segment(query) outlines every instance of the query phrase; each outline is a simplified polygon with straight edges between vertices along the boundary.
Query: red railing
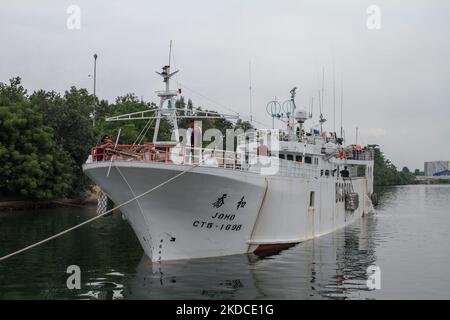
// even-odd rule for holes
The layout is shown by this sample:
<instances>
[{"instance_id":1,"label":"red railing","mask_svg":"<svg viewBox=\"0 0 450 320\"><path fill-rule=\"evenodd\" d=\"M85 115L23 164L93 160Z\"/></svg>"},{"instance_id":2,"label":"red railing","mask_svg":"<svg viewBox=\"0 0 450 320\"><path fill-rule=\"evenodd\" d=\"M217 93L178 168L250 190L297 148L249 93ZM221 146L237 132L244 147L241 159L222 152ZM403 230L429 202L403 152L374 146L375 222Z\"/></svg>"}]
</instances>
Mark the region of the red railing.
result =
<instances>
[{"instance_id":1,"label":"red railing","mask_svg":"<svg viewBox=\"0 0 450 320\"><path fill-rule=\"evenodd\" d=\"M345 149L340 150L336 153L336 157L337 159L358 160L364 160L368 161L373 160L374 156L373 155L373 150L368 149L364 149L358 150L349 148L345 148Z\"/></svg>"},{"instance_id":2,"label":"red railing","mask_svg":"<svg viewBox=\"0 0 450 320\"><path fill-rule=\"evenodd\" d=\"M110 161L111 159L116 160L133 160L142 161L144 160L158 162L170 162L170 150L175 146L163 145L155 145L151 143L146 143L144 144L134 145L122 144L115 146L112 144L107 144L93 147L91 151L92 159L94 161Z\"/></svg>"}]
</instances>

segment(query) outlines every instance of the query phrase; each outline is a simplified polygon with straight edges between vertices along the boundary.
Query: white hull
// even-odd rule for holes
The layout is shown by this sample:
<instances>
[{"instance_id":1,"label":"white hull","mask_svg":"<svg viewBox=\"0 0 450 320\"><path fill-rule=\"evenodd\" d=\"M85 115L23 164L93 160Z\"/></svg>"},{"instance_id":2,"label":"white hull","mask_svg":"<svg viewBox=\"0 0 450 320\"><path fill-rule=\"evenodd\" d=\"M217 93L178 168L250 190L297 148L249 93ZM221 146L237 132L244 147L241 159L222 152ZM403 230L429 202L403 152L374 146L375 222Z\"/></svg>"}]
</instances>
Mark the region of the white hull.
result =
<instances>
[{"instance_id":1,"label":"white hull","mask_svg":"<svg viewBox=\"0 0 450 320\"><path fill-rule=\"evenodd\" d=\"M344 201L336 201L336 185L345 182L335 177L306 178L279 176L264 176L256 173L220 168L200 166L149 194L121 208L122 212L133 228L146 254L154 261L198 258L229 255L252 252L261 253L304 241L339 229L359 218L370 210L371 204L369 197L371 187L365 178L353 179L353 190L359 194L360 204L355 212L346 211ZM116 204L120 204L145 192L188 168L188 166L165 163L115 161L107 178L109 162L94 162L83 165L85 172ZM314 205L310 207L310 191L315 193ZM224 194L223 205L218 201Z\"/></svg>"}]
</instances>

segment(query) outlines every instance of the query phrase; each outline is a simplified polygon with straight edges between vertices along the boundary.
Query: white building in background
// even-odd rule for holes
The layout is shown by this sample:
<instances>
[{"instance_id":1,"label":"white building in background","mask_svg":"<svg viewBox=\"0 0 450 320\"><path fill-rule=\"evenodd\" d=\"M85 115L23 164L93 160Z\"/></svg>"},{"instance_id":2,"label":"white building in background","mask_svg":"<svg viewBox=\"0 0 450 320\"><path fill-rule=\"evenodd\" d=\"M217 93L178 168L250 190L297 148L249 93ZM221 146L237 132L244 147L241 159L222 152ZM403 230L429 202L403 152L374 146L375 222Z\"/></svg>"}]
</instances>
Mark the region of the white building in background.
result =
<instances>
[{"instance_id":1,"label":"white building in background","mask_svg":"<svg viewBox=\"0 0 450 320\"><path fill-rule=\"evenodd\" d=\"M424 165L424 172L425 176L433 176L450 175L449 170L450 161L432 161L430 162L425 162Z\"/></svg>"}]
</instances>

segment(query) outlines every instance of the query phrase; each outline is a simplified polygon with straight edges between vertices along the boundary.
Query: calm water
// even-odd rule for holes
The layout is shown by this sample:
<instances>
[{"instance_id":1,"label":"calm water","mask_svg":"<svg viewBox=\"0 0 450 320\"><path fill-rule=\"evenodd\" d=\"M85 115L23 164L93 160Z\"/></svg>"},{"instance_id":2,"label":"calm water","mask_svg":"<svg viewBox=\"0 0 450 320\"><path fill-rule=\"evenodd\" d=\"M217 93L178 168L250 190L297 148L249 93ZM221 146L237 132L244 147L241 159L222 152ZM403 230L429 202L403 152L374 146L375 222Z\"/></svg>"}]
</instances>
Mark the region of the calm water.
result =
<instances>
[{"instance_id":1,"label":"calm water","mask_svg":"<svg viewBox=\"0 0 450 320\"><path fill-rule=\"evenodd\" d=\"M0 263L0 299L66 299L162 299L339 299L450 299L450 185L442 186L412 186L387 188L379 192L380 204L376 211L353 225L329 235L297 245L276 255L262 259L247 255L165 263L152 265L145 257L128 223L124 222L119 214L101 219L72 233ZM84 220L96 214L94 208L78 208L71 207L26 212L0 213L0 252L1 256ZM67 267L73 264L80 266L82 274L82 286L80 290L70 290L66 289ZM381 271L381 290L369 290L366 286L366 270L369 265L378 265Z\"/></svg>"}]
</instances>

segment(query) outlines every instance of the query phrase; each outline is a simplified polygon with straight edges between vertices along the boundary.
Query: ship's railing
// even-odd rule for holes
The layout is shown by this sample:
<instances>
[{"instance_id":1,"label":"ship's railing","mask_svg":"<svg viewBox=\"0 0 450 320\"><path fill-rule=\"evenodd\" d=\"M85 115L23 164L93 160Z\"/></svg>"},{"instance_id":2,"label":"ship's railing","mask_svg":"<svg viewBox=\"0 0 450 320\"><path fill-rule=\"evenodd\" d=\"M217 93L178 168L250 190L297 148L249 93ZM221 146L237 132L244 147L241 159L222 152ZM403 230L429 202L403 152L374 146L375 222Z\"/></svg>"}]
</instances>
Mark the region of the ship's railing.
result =
<instances>
[{"instance_id":1,"label":"ship's railing","mask_svg":"<svg viewBox=\"0 0 450 320\"><path fill-rule=\"evenodd\" d=\"M168 163L184 165L187 164L199 164L205 167L215 167L259 173L268 172L271 174L308 178L319 177L319 171L316 165L296 162L277 158L278 157L258 157L255 155L238 152L222 150L202 148L189 148L185 146L163 145L155 145L150 143L135 145L127 145L123 144L115 146L111 144L103 145L92 148L91 155L92 162L105 161L136 161L151 162Z\"/></svg>"},{"instance_id":2,"label":"ship's railing","mask_svg":"<svg viewBox=\"0 0 450 320\"><path fill-rule=\"evenodd\" d=\"M370 161L374 160L374 154L373 150L369 149L363 149L359 150L353 149L344 149L339 151L335 154L337 159L357 160L366 161Z\"/></svg>"},{"instance_id":3,"label":"ship's railing","mask_svg":"<svg viewBox=\"0 0 450 320\"><path fill-rule=\"evenodd\" d=\"M169 150L174 146L164 146L166 145L159 146L149 143L134 145L122 144L115 146L112 144L106 144L92 148L91 153L92 161L108 161L112 160L145 161L166 162L170 160L170 154Z\"/></svg>"},{"instance_id":4,"label":"ship's railing","mask_svg":"<svg viewBox=\"0 0 450 320\"><path fill-rule=\"evenodd\" d=\"M177 90L159 90L154 92L159 96L175 96L179 93L178 92Z\"/></svg>"}]
</instances>

